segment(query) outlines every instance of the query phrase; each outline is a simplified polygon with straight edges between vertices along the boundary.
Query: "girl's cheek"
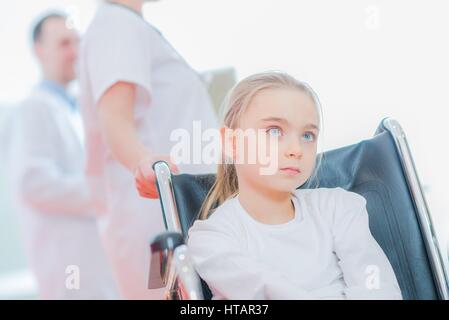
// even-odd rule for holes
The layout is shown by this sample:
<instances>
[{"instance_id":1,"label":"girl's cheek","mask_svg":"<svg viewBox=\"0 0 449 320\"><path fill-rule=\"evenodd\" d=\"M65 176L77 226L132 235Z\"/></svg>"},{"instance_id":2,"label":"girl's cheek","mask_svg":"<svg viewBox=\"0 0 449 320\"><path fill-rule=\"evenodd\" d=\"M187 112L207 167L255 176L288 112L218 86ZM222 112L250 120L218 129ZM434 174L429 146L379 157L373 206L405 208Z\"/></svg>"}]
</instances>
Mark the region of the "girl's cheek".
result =
<instances>
[{"instance_id":1,"label":"girl's cheek","mask_svg":"<svg viewBox=\"0 0 449 320\"><path fill-rule=\"evenodd\" d=\"M317 144L315 143L304 143L303 146L303 150L307 150L308 153L316 154L317 150Z\"/></svg>"}]
</instances>

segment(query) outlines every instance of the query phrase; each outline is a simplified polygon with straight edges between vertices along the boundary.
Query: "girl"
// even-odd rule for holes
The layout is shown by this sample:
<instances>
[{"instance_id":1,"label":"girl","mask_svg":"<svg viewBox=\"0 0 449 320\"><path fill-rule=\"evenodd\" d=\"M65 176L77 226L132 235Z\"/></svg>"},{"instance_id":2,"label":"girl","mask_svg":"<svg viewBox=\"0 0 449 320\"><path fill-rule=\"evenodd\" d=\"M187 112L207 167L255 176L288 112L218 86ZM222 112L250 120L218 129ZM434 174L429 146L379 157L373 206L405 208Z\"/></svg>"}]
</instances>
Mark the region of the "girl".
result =
<instances>
[{"instance_id":1,"label":"girl","mask_svg":"<svg viewBox=\"0 0 449 320\"><path fill-rule=\"evenodd\" d=\"M401 292L389 261L370 233L365 199L360 195L338 188L296 189L313 178L317 154L317 140L321 126L320 107L317 97L309 87L286 74L271 72L250 76L235 86L228 97L222 131L223 142L231 148L224 148L225 163L219 165L215 184L209 193L197 220L189 231L189 247L199 274L210 287L215 299L401 299ZM261 162L236 161L243 154L250 154L252 145L247 145L235 134L240 130L263 130L269 139L277 141L277 168L271 175L261 174ZM219 205L217 209L210 210L215 203ZM258 149L263 143L258 139Z\"/></svg>"}]
</instances>

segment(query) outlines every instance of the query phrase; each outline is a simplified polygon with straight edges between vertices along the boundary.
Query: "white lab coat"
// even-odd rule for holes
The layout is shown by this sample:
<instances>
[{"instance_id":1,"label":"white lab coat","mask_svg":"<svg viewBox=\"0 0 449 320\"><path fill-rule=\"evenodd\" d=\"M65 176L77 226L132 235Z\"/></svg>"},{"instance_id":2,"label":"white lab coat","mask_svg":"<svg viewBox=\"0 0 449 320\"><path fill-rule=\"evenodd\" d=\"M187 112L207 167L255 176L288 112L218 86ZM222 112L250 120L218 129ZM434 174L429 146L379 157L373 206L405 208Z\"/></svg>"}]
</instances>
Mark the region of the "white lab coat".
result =
<instances>
[{"instance_id":1,"label":"white lab coat","mask_svg":"<svg viewBox=\"0 0 449 320\"><path fill-rule=\"evenodd\" d=\"M13 195L20 217L25 247L29 262L38 284L39 298L44 299L102 299L117 298L116 289L97 232L94 212L84 173L84 152L80 138L76 131L75 114L63 99L42 87L36 87L29 97L19 106L14 117L14 129L11 139L9 161Z\"/></svg>"}]
</instances>

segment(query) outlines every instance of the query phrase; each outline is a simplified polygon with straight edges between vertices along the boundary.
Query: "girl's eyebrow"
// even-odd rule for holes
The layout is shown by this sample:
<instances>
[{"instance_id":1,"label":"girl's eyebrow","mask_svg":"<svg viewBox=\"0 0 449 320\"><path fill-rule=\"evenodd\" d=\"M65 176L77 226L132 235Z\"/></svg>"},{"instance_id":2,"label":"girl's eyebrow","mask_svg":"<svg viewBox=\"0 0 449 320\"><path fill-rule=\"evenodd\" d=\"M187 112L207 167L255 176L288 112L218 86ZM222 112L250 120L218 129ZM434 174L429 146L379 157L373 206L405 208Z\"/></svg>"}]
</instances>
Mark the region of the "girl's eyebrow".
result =
<instances>
[{"instance_id":1,"label":"girl's eyebrow","mask_svg":"<svg viewBox=\"0 0 449 320\"><path fill-rule=\"evenodd\" d=\"M261 121L266 122L278 122L286 124L290 123L286 119L277 117L267 117L269 118L265 118L261 119ZM304 126L304 128L316 129L315 130L319 131L319 126L313 123L309 123Z\"/></svg>"},{"instance_id":2,"label":"girl's eyebrow","mask_svg":"<svg viewBox=\"0 0 449 320\"><path fill-rule=\"evenodd\" d=\"M310 123L305 126L303 127L305 128L309 128L314 129L318 131L319 131L319 128L316 124Z\"/></svg>"},{"instance_id":3,"label":"girl's eyebrow","mask_svg":"<svg viewBox=\"0 0 449 320\"><path fill-rule=\"evenodd\" d=\"M286 123L287 125L288 121L286 119L277 117L267 117L269 118L265 118L261 119L261 121L268 122L277 122Z\"/></svg>"}]
</instances>

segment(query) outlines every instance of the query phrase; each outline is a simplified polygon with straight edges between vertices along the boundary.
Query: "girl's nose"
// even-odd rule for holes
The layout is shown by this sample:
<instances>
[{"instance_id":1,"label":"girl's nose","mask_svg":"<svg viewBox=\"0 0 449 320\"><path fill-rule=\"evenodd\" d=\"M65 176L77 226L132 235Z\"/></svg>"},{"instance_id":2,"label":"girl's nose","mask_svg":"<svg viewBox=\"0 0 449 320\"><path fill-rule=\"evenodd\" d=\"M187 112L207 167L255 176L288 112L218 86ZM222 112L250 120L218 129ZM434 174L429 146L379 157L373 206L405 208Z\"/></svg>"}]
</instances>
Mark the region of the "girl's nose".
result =
<instances>
[{"instance_id":1,"label":"girl's nose","mask_svg":"<svg viewBox=\"0 0 449 320\"><path fill-rule=\"evenodd\" d=\"M300 140L296 137L295 138L291 138L290 140L287 148L285 154L287 158L301 158L303 153L303 152Z\"/></svg>"}]
</instances>

